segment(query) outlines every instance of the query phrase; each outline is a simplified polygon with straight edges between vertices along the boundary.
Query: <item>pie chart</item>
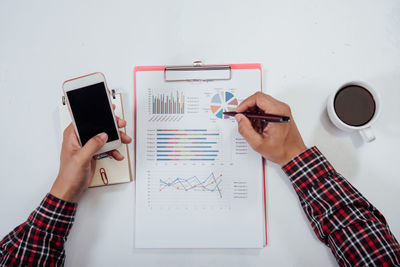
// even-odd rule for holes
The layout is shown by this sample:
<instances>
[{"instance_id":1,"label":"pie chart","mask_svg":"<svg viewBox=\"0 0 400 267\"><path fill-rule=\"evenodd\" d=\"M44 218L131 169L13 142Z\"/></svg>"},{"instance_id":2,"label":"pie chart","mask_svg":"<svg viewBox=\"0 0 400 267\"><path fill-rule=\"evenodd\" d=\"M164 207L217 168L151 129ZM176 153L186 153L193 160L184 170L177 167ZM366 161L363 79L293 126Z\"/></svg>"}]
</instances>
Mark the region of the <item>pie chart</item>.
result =
<instances>
[{"instance_id":1,"label":"pie chart","mask_svg":"<svg viewBox=\"0 0 400 267\"><path fill-rule=\"evenodd\" d=\"M238 105L238 101L236 97L230 92L226 91L222 91L222 92L216 94L211 98L211 102L210 107L212 112L217 118L222 119L227 119L230 117L228 116L223 114L223 112L230 111L235 111L235 109Z\"/></svg>"}]
</instances>

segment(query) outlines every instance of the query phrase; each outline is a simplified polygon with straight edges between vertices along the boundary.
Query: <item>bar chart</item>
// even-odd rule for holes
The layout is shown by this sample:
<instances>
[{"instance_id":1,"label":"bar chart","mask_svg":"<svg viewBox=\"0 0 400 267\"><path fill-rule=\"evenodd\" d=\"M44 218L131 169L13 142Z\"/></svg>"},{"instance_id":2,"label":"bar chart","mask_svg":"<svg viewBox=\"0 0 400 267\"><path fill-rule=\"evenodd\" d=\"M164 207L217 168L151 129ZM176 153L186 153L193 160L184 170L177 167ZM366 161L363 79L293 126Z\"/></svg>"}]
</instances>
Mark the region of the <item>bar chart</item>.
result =
<instances>
[{"instance_id":1,"label":"bar chart","mask_svg":"<svg viewBox=\"0 0 400 267\"><path fill-rule=\"evenodd\" d=\"M218 159L220 154L219 142L220 140L220 134L218 130L200 129L156 129L154 135L156 147L156 161L214 161Z\"/></svg>"},{"instance_id":2,"label":"bar chart","mask_svg":"<svg viewBox=\"0 0 400 267\"><path fill-rule=\"evenodd\" d=\"M185 112L185 97L183 93L181 92L176 91L175 93L170 92L172 93L168 94L162 93L154 95L151 95L151 100L152 114L184 114Z\"/></svg>"}]
</instances>

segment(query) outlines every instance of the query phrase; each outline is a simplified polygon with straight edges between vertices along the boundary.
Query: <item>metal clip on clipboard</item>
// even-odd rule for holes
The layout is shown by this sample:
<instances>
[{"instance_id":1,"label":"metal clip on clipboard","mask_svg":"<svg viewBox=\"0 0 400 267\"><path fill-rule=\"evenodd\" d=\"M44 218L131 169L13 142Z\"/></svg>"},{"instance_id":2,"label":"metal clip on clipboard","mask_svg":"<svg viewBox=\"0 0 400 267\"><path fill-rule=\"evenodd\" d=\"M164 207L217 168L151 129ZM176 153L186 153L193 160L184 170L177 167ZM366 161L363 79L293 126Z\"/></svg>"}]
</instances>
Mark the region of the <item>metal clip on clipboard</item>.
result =
<instances>
[{"instance_id":1,"label":"metal clip on clipboard","mask_svg":"<svg viewBox=\"0 0 400 267\"><path fill-rule=\"evenodd\" d=\"M231 65L203 65L202 61L194 61L193 66L169 66L165 68L164 73L164 81L167 82L205 82L212 81L231 80L232 76Z\"/></svg>"}]
</instances>

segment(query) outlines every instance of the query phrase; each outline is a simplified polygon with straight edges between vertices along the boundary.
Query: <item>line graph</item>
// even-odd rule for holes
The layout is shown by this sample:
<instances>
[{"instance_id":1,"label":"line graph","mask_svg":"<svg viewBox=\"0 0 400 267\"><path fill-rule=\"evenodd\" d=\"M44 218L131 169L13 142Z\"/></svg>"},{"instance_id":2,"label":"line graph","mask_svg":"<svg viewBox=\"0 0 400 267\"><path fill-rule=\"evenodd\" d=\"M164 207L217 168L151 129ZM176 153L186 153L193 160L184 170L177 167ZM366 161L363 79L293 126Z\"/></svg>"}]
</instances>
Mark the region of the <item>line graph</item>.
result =
<instances>
[{"instance_id":1,"label":"line graph","mask_svg":"<svg viewBox=\"0 0 400 267\"><path fill-rule=\"evenodd\" d=\"M167 166L162 170L147 170L144 180L147 185L147 204L150 209L185 212L196 210L200 212L213 211L223 211L230 210L232 201L247 199L247 192L246 184L235 184L235 182L243 182L238 176L237 172L233 172L231 168L225 168L215 167L210 170L201 166L191 166L185 170L181 170L180 167L172 166Z\"/></svg>"},{"instance_id":2,"label":"line graph","mask_svg":"<svg viewBox=\"0 0 400 267\"><path fill-rule=\"evenodd\" d=\"M160 191L167 190L165 189L171 188L175 190L182 191L194 191L213 192L217 192L222 199L222 174L216 176L213 172L204 179L200 179L196 176L191 176L187 178L182 178L178 177L176 178L160 179Z\"/></svg>"}]
</instances>

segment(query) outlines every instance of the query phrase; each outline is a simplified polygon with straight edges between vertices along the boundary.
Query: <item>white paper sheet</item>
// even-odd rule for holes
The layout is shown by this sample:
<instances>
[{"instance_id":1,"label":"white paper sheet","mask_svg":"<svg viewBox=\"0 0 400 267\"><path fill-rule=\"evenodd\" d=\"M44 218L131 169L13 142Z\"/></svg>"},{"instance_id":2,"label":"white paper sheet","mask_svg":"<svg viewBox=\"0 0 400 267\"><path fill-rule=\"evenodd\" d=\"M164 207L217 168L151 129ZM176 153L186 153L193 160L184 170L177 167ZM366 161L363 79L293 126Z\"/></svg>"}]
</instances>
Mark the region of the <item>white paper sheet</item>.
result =
<instances>
[{"instance_id":1,"label":"white paper sheet","mask_svg":"<svg viewBox=\"0 0 400 267\"><path fill-rule=\"evenodd\" d=\"M265 230L263 196L263 181L262 158L252 150L238 132L235 118L225 118L221 114L222 110L232 110L245 98L261 89L260 70L254 69L234 69L232 73L232 79L228 81L196 82L164 82L163 71L138 71L136 80L137 114L136 129L137 133L136 170L136 214L135 247L140 248L261 248L265 243Z\"/></svg>"}]
</instances>

